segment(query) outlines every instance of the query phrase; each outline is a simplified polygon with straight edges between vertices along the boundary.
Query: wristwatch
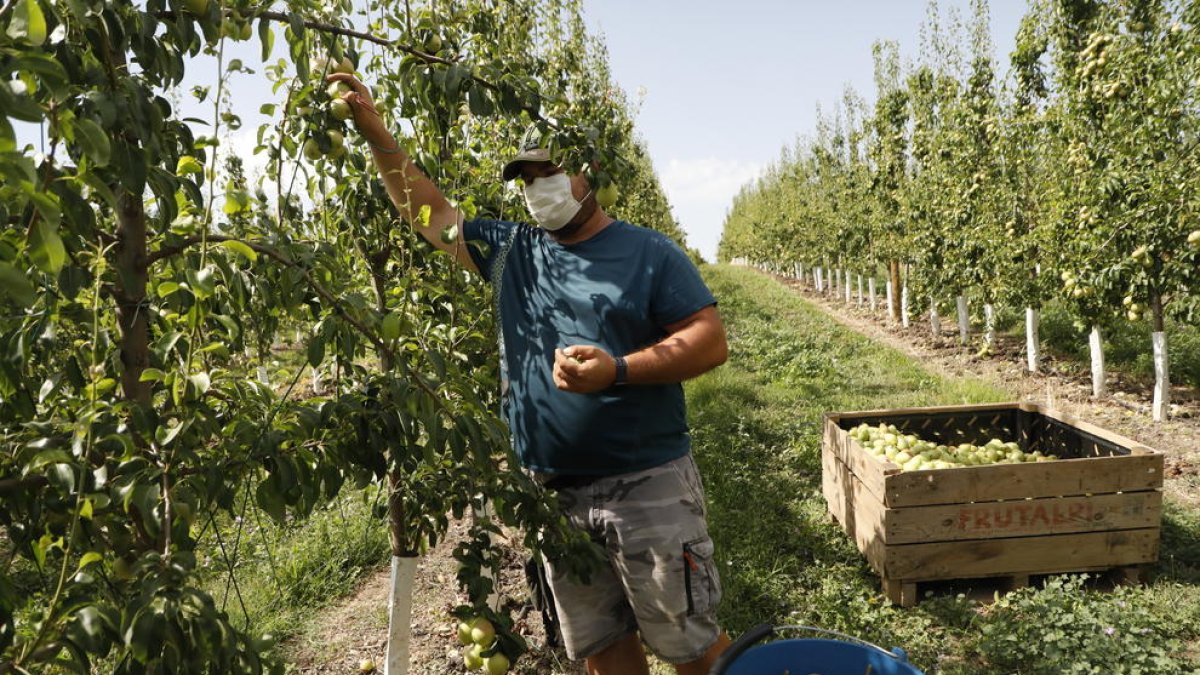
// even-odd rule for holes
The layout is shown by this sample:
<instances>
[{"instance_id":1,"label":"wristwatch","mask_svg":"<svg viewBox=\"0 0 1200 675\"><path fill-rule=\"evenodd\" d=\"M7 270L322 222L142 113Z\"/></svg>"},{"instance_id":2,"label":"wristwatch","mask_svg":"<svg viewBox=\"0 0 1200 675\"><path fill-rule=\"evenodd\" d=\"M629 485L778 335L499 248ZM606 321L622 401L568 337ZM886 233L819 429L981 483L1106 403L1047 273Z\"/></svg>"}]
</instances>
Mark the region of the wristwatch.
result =
<instances>
[{"instance_id":1,"label":"wristwatch","mask_svg":"<svg viewBox=\"0 0 1200 675\"><path fill-rule=\"evenodd\" d=\"M615 374L613 386L625 385L628 381L627 376L627 366L626 359L622 356L618 356L614 358Z\"/></svg>"}]
</instances>

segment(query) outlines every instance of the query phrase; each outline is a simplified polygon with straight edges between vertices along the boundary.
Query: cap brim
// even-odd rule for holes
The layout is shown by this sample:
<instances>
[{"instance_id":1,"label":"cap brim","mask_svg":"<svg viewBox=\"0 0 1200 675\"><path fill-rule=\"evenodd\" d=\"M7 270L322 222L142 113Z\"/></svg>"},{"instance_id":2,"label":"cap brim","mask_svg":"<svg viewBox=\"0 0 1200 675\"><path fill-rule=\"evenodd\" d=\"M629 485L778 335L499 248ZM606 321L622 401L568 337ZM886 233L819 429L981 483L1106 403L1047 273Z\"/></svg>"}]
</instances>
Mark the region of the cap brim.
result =
<instances>
[{"instance_id":1,"label":"cap brim","mask_svg":"<svg viewBox=\"0 0 1200 675\"><path fill-rule=\"evenodd\" d=\"M503 181L507 182L512 180L517 177L520 173L522 165L529 160L521 160L520 159L511 161L505 165L502 171L502 175Z\"/></svg>"},{"instance_id":2,"label":"cap brim","mask_svg":"<svg viewBox=\"0 0 1200 675\"><path fill-rule=\"evenodd\" d=\"M511 181L519 175L522 167L525 163L532 162L551 162L549 150L541 148L533 148L522 152L504 166L502 170L502 177L504 181Z\"/></svg>"}]
</instances>

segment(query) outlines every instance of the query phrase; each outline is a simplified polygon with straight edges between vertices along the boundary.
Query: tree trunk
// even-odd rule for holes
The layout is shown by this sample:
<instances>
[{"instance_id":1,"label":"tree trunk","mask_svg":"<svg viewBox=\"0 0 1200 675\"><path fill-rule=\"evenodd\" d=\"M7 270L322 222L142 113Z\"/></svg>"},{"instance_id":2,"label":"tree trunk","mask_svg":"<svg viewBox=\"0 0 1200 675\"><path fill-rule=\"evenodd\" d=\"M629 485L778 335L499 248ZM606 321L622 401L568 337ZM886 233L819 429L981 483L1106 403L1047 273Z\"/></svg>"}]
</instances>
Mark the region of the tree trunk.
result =
<instances>
[{"instance_id":1,"label":"tree trunk","mask_svg":"<svg viewBox=\"0 0 1200 675\"><path fill-rule=\"evenodd\" d=\"M931 332L934 338L936 339L940 338L942 328L940 318L937 307L937 302L935 298L931 296L930 299L930 320Z\"/></svg>"},{"instance_id":2,"label":"tree trunk","mask_svg":"<svg viewBox=\"0 0 1200 675\"><path fill-rule=\"evenodd\" d=\"M118 193L117 233L118 243L115 250L117 274L117 316L121 337L120 356L123 368L121 378L124 399L146 406L151 406L151 382L141 382L141 375L149 365L149 311L145 304L148 279L147 256L147 226L142 195L133 195L122 189Z\"/></svg>"},{"instance_id":3,"label":"tree trunk","mask_svg":"<svg viewBox=\"0 0 1200 675\"><path fill-rule=\"evenodd\" d=\"M384 675L406 675L409 669L413 586L418 558L404 543L404 513L399 488L403 481L403 475L392 461L388 464L388 508L389 538L392 552L390 588L388 606L389 625ZM391 251L386 249L373 252L363 251L370 269L377 310L382 314L387 313L386 292L386 267ZM380 364L384 373L390 372L394 366L391 355L385 352L380 354Z\"/></svg>"},{"instance_id":4,"label":"tree trunk","mask_svg":"<svg viewBox=\"0 0 1200 675\"><path fill-rule=\"evenodd\" d=\"M890 261L890 282L893 290L890 307L891 316L894 321L901 321L902 309L900 305L899 289L901 289L901 277L900 264L897 260Z\"/></svg>"},{"instance_id":5,"label":"tree trunk","mask_svg":"<svg viewBox=\"0 0 1200 675\"><path fill-rule=\"evenodd\" d=\"M960 338L960 344L964 346L968 345L969 333L969 311L967 299L964 294L956 297L957 311L957 315Z\"/></svg>"}]
</instances>

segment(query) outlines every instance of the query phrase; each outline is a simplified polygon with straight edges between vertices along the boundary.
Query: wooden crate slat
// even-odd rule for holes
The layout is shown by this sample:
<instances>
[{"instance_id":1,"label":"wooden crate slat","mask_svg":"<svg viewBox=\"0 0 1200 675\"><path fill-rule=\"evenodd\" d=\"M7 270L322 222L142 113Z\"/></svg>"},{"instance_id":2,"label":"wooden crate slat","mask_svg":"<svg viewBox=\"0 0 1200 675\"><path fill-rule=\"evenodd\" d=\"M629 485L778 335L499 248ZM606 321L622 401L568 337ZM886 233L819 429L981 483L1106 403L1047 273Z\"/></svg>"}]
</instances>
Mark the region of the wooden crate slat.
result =
<instances>
[{"instance_id":1,"label":"wooden crate slat","mask_svg":"<svg viewBox=\"0 0 1200 675\"><path fill-rule=\"evenodd\" d=\"M847 518L848 511L852 513L849 502L846 496L850 489L850 482L855 480L847 467L833 453L826 450L822 452L822 490L829 511L843 527L849 529Z\"/></svg>"},{"instance_id":2,"label":"wooden crate slat","mask_svg":"<svg viewBox=\"0 0 1200 675\"><path fill-rule=\"evenodd\" d=\"M1159 528L1033 537L888 546L884 576L889 579L914 581L1022 574L1047 574L1148 563L1158 559Z\"/></svg>"},{"instance_id":3,"label":"wooden crate slat","mask_svg":"<svg viewBox=\"0 0 1200 675\"><path fill-rule=\"evenodd\" d=\"M1145 455L1130 455L1016 464L997 464L949 469L903 472L885 478L884 502L888 507L894 507L1050 497L1151 490L1161 487L1163 476L1163 455L1157 453Z\"/></svg>"},{"instance_id":4,"label":"wooden crate slat","mask_svg":"<svg viewBox=\"0 0 1200 675\"><path fill-rule=\"evenodd\" d=\"M1162 493L1157 491L1125 493L997 502L983 502L888 509L884 518L884 536L888 545L1059 534L1158 527L1162 516Z\"/></svg>"}]
</instances>

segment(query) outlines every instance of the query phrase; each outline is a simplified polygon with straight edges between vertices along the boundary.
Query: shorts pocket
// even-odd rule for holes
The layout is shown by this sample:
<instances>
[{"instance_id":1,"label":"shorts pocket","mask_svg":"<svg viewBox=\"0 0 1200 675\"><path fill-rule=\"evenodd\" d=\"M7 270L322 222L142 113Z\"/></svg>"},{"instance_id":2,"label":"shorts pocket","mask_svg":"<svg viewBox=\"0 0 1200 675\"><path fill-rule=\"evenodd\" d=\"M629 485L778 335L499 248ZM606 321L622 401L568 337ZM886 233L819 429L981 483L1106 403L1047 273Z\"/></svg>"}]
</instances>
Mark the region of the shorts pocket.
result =
<instances>
[{"instance_id":1,"label":"shorts pocket","mask_svg":"<svg viewBox=\"0 0 1200 675\"><path fill-rule=\"evenodd\" d=\"M682 550L684 585L686 596L687 615L692 616L709 614L720 602L721 590L717 571L713 560L714 544L708 536L683 543Z\"/></svg>"}]
</instances>

